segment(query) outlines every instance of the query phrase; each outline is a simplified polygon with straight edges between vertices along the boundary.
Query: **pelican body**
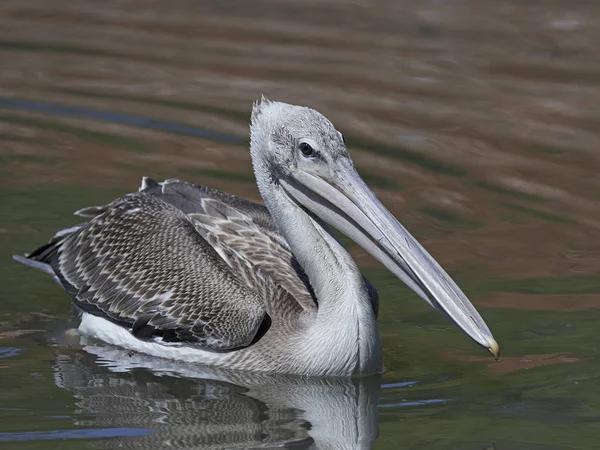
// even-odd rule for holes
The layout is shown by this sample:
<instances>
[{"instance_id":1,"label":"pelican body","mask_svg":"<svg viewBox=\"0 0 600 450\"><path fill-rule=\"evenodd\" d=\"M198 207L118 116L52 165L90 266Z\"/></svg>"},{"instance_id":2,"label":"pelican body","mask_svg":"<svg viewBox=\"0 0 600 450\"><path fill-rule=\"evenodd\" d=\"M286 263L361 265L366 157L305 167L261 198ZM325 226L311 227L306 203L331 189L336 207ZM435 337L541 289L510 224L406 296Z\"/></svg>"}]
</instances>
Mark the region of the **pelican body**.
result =
<instances>
[{"instance_id":1,"label":"pelican body","mask_svg":"<svg viewBox=\"0 0 600 450\"><path fill-rule=\"evenodd\" d=\"M104 206L86 208L75 213L91 220L56 234L48 244L17 260L52 274L73 299L82 316L79 333L125 348L152 355L231 369L317 376L348 376L375 373L382 369L382 352L377 326L378 299L376 290L363 276L353 259L328 229L330 224L362 246L433 307L451 319L472 338L498 356L498 346L482 317L442 268L377 199L357 173L348 154L343 138L327 118L312 109L263 99L252 106L250 147L255 176L265 206L207 187L172 179L159 183L145 177L138 192L128 194Z\"/></svg>"}]
</instances>

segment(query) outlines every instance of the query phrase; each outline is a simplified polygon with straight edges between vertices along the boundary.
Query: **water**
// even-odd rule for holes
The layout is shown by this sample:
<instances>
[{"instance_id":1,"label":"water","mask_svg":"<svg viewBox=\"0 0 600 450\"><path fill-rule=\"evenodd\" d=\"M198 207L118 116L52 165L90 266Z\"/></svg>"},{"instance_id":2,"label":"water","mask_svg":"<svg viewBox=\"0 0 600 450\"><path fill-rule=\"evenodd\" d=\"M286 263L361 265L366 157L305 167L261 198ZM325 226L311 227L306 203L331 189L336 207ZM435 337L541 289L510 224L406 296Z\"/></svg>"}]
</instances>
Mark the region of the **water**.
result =
<instances>
[{"instance_id":1,"label":"water","mask_svg":"<svg viewBox=\"0 0 600 450\"><path fill-rule=\"evenodd\" d=\"M8 0L0 5L0 447L9 449L66 448L291 448L576 449L597 448L600 441L600 238L600 59L598 55L600 5L596 2L478 2L474 1L288 2L87 1L46 3ZM453 275L482 313L503 348L499 363L428 307L353 244L350 250L381 293L380 323L387 369L382 376L358 380L313 380L228 373L150 359L96 343L83 347L70 330L78 323L67 296L49 277L11 262L10 255L30 251L58 229L78 222L70 213L84 206L102 204L137 187L142 175L184 178L258 200L246 145L250 104L263 93L275 99L314 106L331 118L345 136L358 169L386 205Z\"/></svg>"}]
</instances>

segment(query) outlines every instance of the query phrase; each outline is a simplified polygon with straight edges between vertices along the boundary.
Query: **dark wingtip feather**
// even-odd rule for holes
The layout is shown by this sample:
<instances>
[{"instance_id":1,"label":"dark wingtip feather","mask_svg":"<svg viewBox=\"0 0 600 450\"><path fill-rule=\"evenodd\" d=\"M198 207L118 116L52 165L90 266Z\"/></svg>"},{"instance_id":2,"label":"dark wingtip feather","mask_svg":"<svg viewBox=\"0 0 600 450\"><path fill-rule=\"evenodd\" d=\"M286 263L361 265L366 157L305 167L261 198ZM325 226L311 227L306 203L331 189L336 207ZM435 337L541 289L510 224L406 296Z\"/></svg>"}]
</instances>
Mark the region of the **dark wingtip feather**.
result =
<instances>
[{"instance_id":1,"label":"dark wingtip feather","mask_svg":"<svg viewBox=\"0 0 600 450\"><path fill-rule=\"evenodd\" d=\"M49 242L39 247L27 255L13 255L13 260L28 266L45 272L55 276L56 274L52 266L58 249L65 239L80 230L85 224L80 224L69 228L61 230L54 235Z\"/></svg>"},{"instance_id":2,"label":"dark wingtip feather","mask_svg":"<svg viewBox=\"0 0 600 450\"><path fill-rule=\"evenodd\" d=\"M17 262L21 263L27 266L43 271L52 275L54 275L54 271L50 265L44 262L35 259L31 259L29 256L19 255L13 255L13 260Z\"/></svg>"},{"instance_id":3,"label":"dark wingtip feather","mask_svg":"<svg viewBox=\"0 0 600 450\"><path fill-rule=\"evenodd\" d=\"M14 260L27 266L44 272L52 276L58 284L64 288L67 287L53 269L50 264L40 260L34 259L31 256L13 255L13 260Z\"/></svg>"}]
</instances>

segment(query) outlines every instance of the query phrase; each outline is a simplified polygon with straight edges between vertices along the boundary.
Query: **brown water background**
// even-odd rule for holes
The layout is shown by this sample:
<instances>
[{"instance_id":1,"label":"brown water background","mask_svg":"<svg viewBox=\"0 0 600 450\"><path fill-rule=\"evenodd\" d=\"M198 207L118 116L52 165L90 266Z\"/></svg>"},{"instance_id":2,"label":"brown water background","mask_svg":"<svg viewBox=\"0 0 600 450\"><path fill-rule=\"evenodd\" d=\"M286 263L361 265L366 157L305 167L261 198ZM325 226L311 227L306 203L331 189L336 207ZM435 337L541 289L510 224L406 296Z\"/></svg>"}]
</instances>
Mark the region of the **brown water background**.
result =
<instances>
[{"instance_id":1,"label":"brown water background","mask_svg":"<svg viewBox=\"0 0 600 450\"><path fill-rule=\"evenodd\" d=\"M247 144L250 104L263 94L273 99L314 107L330 118L344 135L358 170L382 201L451 273L482 312L504 351L498 363L428 308L354 244L349 247L380 292L386 372L381 378L377 448L570 448L597 448L600 444L600 136L600 3L593 1L279 1L51 1L6 0L0 3L0 441L4 448L44 448L62 438L66 448L166 448L265 448L277 431L294 430L286 439L300 447L328 448L306 430L315 427L301 406L288 405L274 425L258 413L241 430L255 437L240 439L239 418L226 420L219 433L201 427L212 421L198 412L223 410L192 378L174 374L159 376L149 368L119 373L76 346L67 346L58 336L74 316L68 298L50 278L13 263L9 256L30 251L59 229L78 222L70 213L87 205L103 204L138 187L141 176L183 178L258 200ZM128 413L108 421L121 408L109 389L91 392L87 387L125 385L130 386ZM166 438L158 432L160 395L172 399L162 414L171 419ZM183 443L172 439L193 416L197 431ZM178 415L192 391L204 401ZM58 382L56 373L77 374L73 385ZM259 402L266 418L278 409L263 398ZM135 434L138 428L159 437L150 444ZM112 400L101 409L89 405L98 396ZM225 389L219 399L247 398ZM335 416L318 419L335 423Z\"/></svg>"}]
</instances>

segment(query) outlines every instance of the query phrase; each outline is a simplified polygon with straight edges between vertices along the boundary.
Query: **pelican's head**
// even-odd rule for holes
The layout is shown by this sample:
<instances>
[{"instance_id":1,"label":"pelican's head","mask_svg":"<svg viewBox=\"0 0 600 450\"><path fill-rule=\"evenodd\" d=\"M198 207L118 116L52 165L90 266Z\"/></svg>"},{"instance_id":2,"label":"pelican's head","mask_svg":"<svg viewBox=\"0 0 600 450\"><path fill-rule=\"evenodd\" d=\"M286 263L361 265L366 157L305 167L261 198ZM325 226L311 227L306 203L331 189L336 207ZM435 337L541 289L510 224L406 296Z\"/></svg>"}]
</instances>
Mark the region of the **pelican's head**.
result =
<instances>
[{"instance_id":1,"label":"pelican's head","mask_svg":"<svg viewBox=\"0 0 600 450\"><path fill-rule=\"evenodd\" d=\"M345 158L351 164L342 135L325 116L310 108L272 101L263 98L260 102L253 105L251 125L251 147L253 163L263 162L265 167L275 179L289 177L293 172L302 171L317 174L322 177L331 178L337 168L336 163L339 158Z\"/></svg>"},{"instance_id":2,"label":"pelican's head","mask_svg":"<svg viewBox=\"0 0 600 450\"><path fill-rule=\"evenodd\" d=\"M251 152L258 185L262 195L268 203L268 192L275 188L282 190L286 197L300 206L305 211L334 227L352 239L375 257L434 308L449 318L473 339L498 357L499 348L484 320L461 290L435 260L380 202L357 173L349 156L342 135L327 118L313 109L263 99L253 105L251 129Z\"/></svg>"}]
</instances>

